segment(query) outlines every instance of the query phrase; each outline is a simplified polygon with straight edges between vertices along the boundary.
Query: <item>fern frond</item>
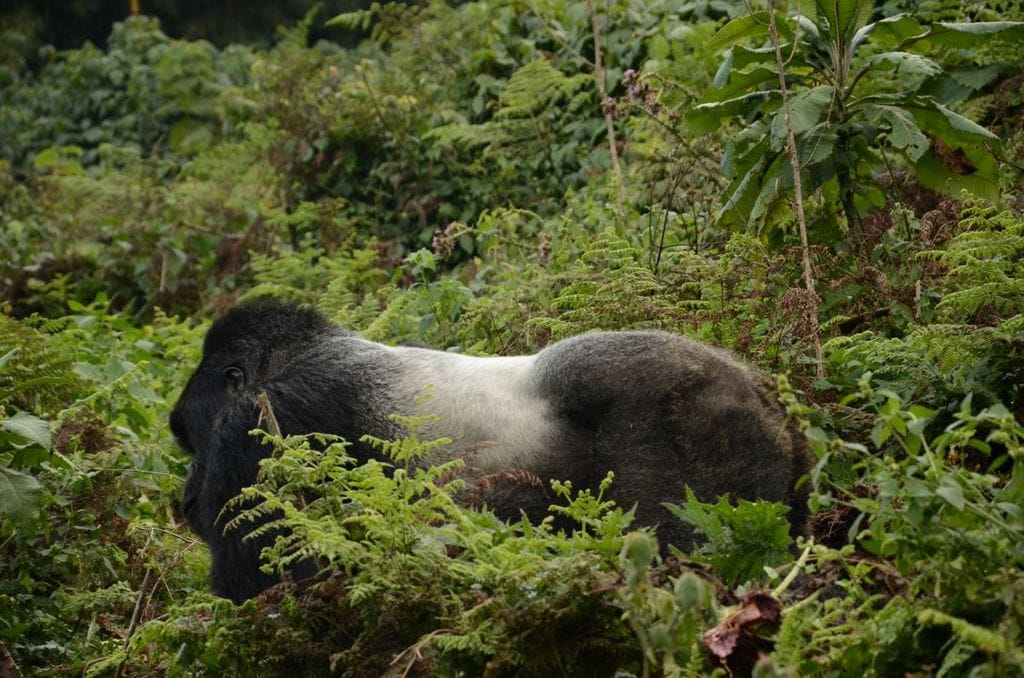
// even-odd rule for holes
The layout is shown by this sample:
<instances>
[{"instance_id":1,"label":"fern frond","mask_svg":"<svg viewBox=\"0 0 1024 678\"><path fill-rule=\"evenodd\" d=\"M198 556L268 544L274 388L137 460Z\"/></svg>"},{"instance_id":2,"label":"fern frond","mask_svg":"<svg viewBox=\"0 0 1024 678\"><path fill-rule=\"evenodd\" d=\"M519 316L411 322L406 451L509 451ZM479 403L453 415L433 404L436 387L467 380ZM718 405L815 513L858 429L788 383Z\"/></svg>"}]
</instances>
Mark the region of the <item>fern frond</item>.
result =
<instances>
[{"instance_id":1,"label":"fern frond","mask_svg":"<svg viewBox=\"0 0 1024 678\"><path fill-rule=\"evenodd\" d=\"M974 202L966 205L962 211L958 224L960 232L949 241L943 249L920 252L917 257L939 263L946 268L945 286L947 291L936 307L946 320L959 319L985 323L1024 312L1024 220L1009 211L1001 211L988 203Z\"/></svg>"},{"instance_id":2,"label":"fern frond","mask_svg":"<svg viewBox=\"0 0 1024 678\"><path fill-rule=\"evenodd\" d=\"M428 135L443 144L467 149L484 148L485 154L494 154L506 148L517 147L518 153L533 154L550 151L550 144L554 137L553 132L573 123L572 116L591 100L593 80L588 74L566 75L546 60L540 59L525 65L513 74L499 96L497 109L491 120L477 124L457 122L435 128Z\"/></svg>"},{"instance_id":3,"label":"fern frond","mask_svg":"<svg viewBox=\"0 0 1024 678\"><path fill-rule=\"evenodd\" d=\"M40 412L53 411L67 405L79 383L79 379L73 368L73 356L59 349L50 339L47 329L61 331L67 326L67 320L41 321L42 331L35 329L28 324L0 315L0 357L5 358L0 365L0 403L9 400L16 408Z\"/></svg>"}]
</instances>

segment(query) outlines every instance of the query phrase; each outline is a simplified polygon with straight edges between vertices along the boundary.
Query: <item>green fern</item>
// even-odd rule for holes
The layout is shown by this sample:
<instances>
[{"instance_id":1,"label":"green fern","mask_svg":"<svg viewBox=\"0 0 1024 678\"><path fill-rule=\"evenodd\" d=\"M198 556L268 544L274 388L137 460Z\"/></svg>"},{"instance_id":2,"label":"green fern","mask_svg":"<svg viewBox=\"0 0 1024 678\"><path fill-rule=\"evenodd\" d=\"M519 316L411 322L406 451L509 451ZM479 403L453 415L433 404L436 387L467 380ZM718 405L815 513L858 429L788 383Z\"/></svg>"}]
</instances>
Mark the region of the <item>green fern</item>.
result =
<instances>
[{"instance_id":1,"label":"green fern","mask_svg":"<svg viewBox=\"0 0 1024 678\"><path fill-rule=\"evenodd\" d=\"M937 308L946 320L967 320L989 325L1024 312L1024 219L1008 211L999 211L996 207L975 201L963 209L960 221L961 232L950 241L944 249L925 252L920 256L936 260L947 269L946 282L947 291Z\"/></svg>"},{"instance_id":2,"label":"green fern","mask_svg":"<svg viewBox=\"0 0 1024 678\"><path fill-rule=\"evenodd\" d=\"M28 324L0 315L0 403L8 401L17 409L41 412L52 412L67 404L80 382L73 369L71 356L57 349L49 339L47 329L60 330L67 323L63 321L41 321L42 330L35 329Z\"/></svg>"},{"instance_id":3,"label":"green fern","mask_svg":"<svg viewBox=\"0 0 1024 678\"><path fill-rule=\"evenodd\" d=\"M706 308L709 304L699 298L699 286L689 285L683 279L695 260L680 260L679 268L658 277L645 263L646 253L629 243L624 237L608 230L592 240L581 254L569 278L571 282L561 289L549 307L556 315L533 319L531 324L550 330L555 337L569 336L590 330L616 328L680 328L695 310Z\"/></svg>"},{"instance_id":4,"label":"green fern","mask_svg":"<svg viewBox=\"0 0 1024 678\"><path fill-rule=\"evenodd\" d=\"M444 144L467 148L483 147L486 154L494 154L512 146L519 155L547 155L560 135L559 131L569 125L581 108L592 100L592 78L585 74L567 76L546 60L536 60L522 67L513 74L499 97L497 110L492 120L479 124L453 123L434 130L429 134Z\"/></svg>"},{"instance_id":5,"label":"green fern","mask_svg":"<svg viewBox=\"0 0 1024 678\"><path fill-rule=\"evenodd\" d=\"M870 332L833 338L823 345L832 379L853 380L866 372L871 372L875 380L899 391L906 396L935 407L953 407L969 392L987 402L1012 400L1013 394L1005 389L1013 387L1006 380L1007 337L1001 329L948 324L920 326L901 338L882 337Z\"/></svg>"},{"instance_id":6,"label":"green fern","mask_svg":"<svg viewBox=\"0 0 1024 678\"><path fill-rule=\"evenodd\" d=\"M428 22L437 11L436 7L422 7L414 4L373 2L369 8L342 13L327 21L326 26L338 26L352 31L364 33L369 32L372 39L383 45L408 32L410 28Z\"/></svg>"}]
</instances>

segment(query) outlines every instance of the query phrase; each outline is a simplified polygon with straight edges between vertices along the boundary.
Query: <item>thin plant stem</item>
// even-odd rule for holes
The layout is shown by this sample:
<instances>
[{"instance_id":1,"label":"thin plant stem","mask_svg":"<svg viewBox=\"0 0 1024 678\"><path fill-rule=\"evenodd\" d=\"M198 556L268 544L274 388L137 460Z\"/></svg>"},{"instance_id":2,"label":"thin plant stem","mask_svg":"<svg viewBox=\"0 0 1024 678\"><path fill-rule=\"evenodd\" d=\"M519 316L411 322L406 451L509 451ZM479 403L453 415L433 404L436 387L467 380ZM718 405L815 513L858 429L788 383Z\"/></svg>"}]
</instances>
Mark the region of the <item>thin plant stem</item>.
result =
<instances>
[{"instance_id":1,"label":"thin plant stem","mask_svg":"<svg viewBox=\"0 0 1024 678\"><path fill-rule=\"evenodd\" d=\"M785 71L774 7L770 5L768 14L770 34L775 54L781 93L783 113L786 126L787 140L787 151L792 171L794 183L795 202L800 236L803 265L803 275L806 288L813 298L816 307L818 297L816 292L802 192L801 167L793 128L791 108L785 76ZM816 363L817 378L824 378L824 362L817 313L815 309L813 337Z\"/></svg>"},{"instance_id":2,"label":"thin plant stem","mask_svg":"<svg viewBox=\"0 0 1024 678\"><path fill-rule=\"evenodd\" d=\"M617 142L611 111L605 107L604 103L608 97L607 91L606 74L601 47L602 35L595 8L592 0L587 0L586 5L591 24L594 47L594 76L598 87L606 128L613 174L618 190L620 209L624 201L624 192L623 177L618 153Z\"/></svg>"}]
</instances>

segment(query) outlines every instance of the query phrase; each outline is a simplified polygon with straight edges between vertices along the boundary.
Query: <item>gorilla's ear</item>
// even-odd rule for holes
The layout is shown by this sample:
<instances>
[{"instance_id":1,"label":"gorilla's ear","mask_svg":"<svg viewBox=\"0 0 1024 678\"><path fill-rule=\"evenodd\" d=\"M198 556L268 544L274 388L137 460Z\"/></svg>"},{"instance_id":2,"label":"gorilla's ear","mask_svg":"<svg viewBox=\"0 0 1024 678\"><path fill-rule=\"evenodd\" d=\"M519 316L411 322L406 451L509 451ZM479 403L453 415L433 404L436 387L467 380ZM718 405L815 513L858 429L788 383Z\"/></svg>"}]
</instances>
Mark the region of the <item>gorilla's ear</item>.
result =
<instances>
[{"instance_id":1,"label":"gorilla's ear","mask_svg":"<svg viewBox=\"0 0 1024 678\"><path fill-rule=\"evenodd\" d=\"M243 371L240 367L232 365L224 369L223 373L225 388L231 396L237 396L241 393L245 386L245 376Z\"/></svg>"}]
</instances>

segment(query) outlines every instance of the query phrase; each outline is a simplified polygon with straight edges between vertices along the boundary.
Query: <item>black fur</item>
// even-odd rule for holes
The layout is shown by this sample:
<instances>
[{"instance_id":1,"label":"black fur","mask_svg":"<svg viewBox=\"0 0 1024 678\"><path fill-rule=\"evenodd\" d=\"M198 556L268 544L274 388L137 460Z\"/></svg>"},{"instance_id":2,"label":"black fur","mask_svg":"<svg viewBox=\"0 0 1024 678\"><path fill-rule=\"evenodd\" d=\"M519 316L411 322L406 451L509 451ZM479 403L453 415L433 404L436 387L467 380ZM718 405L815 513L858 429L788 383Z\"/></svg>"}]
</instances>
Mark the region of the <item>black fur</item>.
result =
<instances>
[{"instance_id":1,"label":"black fur","mask_svg":"<svg viewBox=\"0 0 1024 678\"><path fill-rule=\"evenodd\" d=\"M807 520L806 491L793 491L794 482L811 467L805 438L785 423L782 409L771 396L772 381L721 351L663 331L588 333L554 344L538 354L527 369L523 397L533 403L542 403L547 420L535 422L542 450L513 461L518 449L495 447L487 473L493 473L495 459L506 468L526 470L544 479L571 480L575 489L594 488L610 469L616 473L611 495L622 507L636 505L640 525L658 524L661 541L685 547L693 543L692 529L669 516L660 503L682 501L686 484L704 501L723 495L788 502L795 530L803 531ZM242 530L223 532L227 516L218 517L225 502L256 479L258 461L270 452L247 432L258 426L257 394L267 393L284 435L313 432L333 433L355 442L365 433L387 438L397 433L386 415L409 409L415 373L443 367L450 356L422 348L386 349L329 324L316 311L260 300L234 308L212 326L204 342L203 357L171 415L171 428L182 447L195 456L185 488L183 508L190 525L211 546L213 591L238 602L255 595L277 580L258 571L261 541L242 542ZM551 501L546 491L523 484L490 485L483 499L504 518L543 518ZM430 433L457 438L456 448L495 441L486 421L457 422L451 416ZM460 385L459 397L476 399L475 384ZM374 453L356 444L354 456L364 460ZM480 399L495 385L479 379ZM296 576L311 574L310 567L299 567Z\"/></svg>"}]
</instances>

